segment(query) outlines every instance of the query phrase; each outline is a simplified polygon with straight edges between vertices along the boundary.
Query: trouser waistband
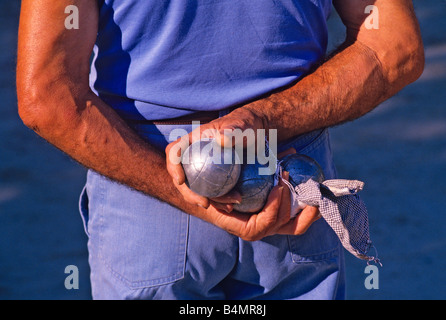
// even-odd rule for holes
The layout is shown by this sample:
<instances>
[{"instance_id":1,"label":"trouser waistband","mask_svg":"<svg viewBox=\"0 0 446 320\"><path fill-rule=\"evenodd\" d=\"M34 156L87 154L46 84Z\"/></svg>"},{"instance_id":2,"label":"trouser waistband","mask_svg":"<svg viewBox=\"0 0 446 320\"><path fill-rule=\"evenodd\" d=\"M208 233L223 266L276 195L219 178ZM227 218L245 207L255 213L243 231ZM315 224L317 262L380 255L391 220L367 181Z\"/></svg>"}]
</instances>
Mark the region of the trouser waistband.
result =
<instances>
[{"instance_id":1,"label":"trouser waistband","mask_svg":"<svg viewBox=\"0 0 446 320\"><path fill-rule=\"evenodd\" d=\"M197 112L192 114L180 117L167 119L155 120L126 120L131 125L152 125L150 124L157 125L186 125L191 124L195 121L199 121L201 124L210 122L220 117L223 111L203 111ZM224 112L227 114L228 112Z\"/></svg>"}]
</instances>

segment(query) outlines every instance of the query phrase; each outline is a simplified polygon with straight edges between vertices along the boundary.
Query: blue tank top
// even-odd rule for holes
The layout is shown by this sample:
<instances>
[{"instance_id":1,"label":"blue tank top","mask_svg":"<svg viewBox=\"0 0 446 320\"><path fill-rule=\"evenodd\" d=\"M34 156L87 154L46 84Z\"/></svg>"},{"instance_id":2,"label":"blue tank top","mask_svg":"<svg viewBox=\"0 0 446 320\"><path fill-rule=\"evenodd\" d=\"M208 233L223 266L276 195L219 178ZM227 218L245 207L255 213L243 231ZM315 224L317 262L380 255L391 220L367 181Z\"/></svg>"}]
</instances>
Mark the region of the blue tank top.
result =
<instances>
[{"instance_id":1,"label":"blue tank top","mask_svg":"<svg viewBox=\"0 0 446 320\"><path fill-rule=\"evenodd\" d=\"M154 120L178 117L198 111L213 111L239 105L296 81L310 69L312 65L324 57L327 45L327 19L331 9L331 0L99 0L100 13L97 39L94 49L90 79L90 84L94 92L126 119L145 119Z\"/></svg>"}]
</instances>

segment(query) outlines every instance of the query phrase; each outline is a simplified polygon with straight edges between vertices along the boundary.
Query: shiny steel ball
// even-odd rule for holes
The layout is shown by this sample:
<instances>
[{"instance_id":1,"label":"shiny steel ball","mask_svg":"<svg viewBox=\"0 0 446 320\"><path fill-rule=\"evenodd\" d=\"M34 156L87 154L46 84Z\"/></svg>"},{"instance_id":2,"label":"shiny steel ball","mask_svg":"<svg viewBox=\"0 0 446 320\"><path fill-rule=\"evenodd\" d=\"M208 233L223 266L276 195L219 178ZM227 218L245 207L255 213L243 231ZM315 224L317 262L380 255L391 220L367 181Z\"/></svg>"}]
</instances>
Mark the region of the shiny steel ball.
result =
<instances>
[{"instance_id":1,"label":"shiny steel ball","mask_svg":"<svg viewBox=\"0 0 446 320\"><path fill-rule=\"evenodd\" d=\"M187 186L194 192L198 194L209 198L213 198L222 196L229 192L237 184L241 169L241 165L237 154L233 148L224 148L212 139L202 139L191 144L184 152L181 162L185 173Z\"/></svg>"},{"instance_id":2,"label":"shiny steel ball","mask_svg":"<svg viewBox=\"0 0 446 320\"><path fill-rule=\"evenodd\" d=\"M283 170L289 172L289 182L295 187L300 184L306 182L310 179L312 179L320 183L325 180L324 176L323 171L320 165L312 158L302 154L291 154L286 156L282 159L281 166Z\"/></svg>"},{"instance_id":3,"label":"shiny steel ball","mask_svg":"<svg viewBox=\"0 0 446 320\"><path fill-rule=\"evenodd\" d=\"M234 205L234 210L245 213L254 213L260 211L264 206L268 196L274 184L274 174L268 175L259 175L259 168L263 167L267 167L267 165L262 165L257 162L253 164L243 164L241 170L240 177L234 189L241 194L242 202Z\"/></svg>"}]
</instances>

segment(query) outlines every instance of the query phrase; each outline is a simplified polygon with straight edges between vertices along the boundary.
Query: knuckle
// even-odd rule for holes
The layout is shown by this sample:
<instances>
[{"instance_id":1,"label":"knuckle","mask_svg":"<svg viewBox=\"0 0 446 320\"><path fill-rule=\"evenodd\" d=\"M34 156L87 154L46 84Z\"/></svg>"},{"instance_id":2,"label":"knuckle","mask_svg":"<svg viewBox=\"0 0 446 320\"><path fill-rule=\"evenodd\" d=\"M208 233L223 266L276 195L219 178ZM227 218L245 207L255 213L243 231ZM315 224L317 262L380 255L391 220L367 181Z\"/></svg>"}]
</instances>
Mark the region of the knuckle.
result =
<instances>
[{"instance_id":1,"label":"knuckle","mask_svg":"<svg viewBox=\"0 0 446 320\"><path fill-rule=\"evenodd\" d=\"M290 221L290 216L288 215L284 215L282 218L281 216L278 222L280 225L284 225Z\"/></svg>"},{"instance_id":2,"label":"knuckle","mask_svg":"<svg viewBox=\"0 0 446 320\"><path fill-rule=\"evenodd\" d=\"M304 228L299 228L295 230L294 235L302 235L307 231L308 227Z\"/></svg>"},{"instance_id":3,"label":"knuckle","mask_svg":"<svg viewBox=\"0 0 446 320\"><path fill-rule=\"evenodd\" d=\"M255 232L252 230L246 230L240 235L239 236L240 238L245 241L252 242L259 240L262 238L259 232Z\"/></svg>"},{"instance_id":4,"label":"knuckle","mask_svg":"<svg viewBox=\"0 0 446 320\"><path fill-rule=\"evenodd\" d=\"M246 241L251 242L257 241L261 239L261 237L252 235L247 235L242 237L241 238L241 239Z\"/></svg>"}]
</instances>

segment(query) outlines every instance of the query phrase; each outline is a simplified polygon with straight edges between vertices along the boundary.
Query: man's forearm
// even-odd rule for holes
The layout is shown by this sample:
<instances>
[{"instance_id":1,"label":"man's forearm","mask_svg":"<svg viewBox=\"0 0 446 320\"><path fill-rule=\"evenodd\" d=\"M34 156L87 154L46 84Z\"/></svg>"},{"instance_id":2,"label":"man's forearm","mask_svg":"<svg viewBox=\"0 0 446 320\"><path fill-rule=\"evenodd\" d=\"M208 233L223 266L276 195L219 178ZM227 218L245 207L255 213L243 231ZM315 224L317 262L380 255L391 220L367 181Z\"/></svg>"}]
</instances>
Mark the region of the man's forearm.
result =
<instances>
[{"instance_id":1,"label":"man's forearm","mask_svg":"<svg viewBox=\"0 0 446 320\"><path fill-rule=\"evenodd\" d=\"M80 163L114 180L167 202L189 213L198 214L196 206L188 204L174 186L166 169L166 161L162 152L157 150L132 131L111 107L107 105L90 90L89 83L90 57L97 36L99 11L96 1L82 0L39 1L27 0L22 2L19 29L17 60L17 93L19 114L24 123L45 139ZM67 5L74 5L79 8L79 30L67 30L64 25L66 17L64 12Z\"/></svg>"},{"instance_id":2,"label":"man's forearm","mask_svg":"<svg viewBox=\"0 0 446 320\"><path fill-rule=\"evenodd\" d=\"M311 73L292 86L268 97L245 106L263 118L264 123L271 128L277 128L279 140L316 129L336 125L362 116L412 82L420 76L424 67L424 52L418 23L410 0L367 0L363 1L351 0L333 0L334 5L346 27L347 38L344 44L339 48L337 53ZM379 29L369 29L364 23L367 16L364 9L370 5L379 10Z\"/></svg>"},{"instance_id":3,"label":"man's forearm","mask_svg":"<svg viewBox=\"0 0 446 320\"><path fill-rule=\"evenodd\" d=\"M33 120L24 115L29 107L23 107L22 116L24 122L46 140L86 167L90 168L111 179L166 202L188 213L199 216L201 209L184 201L182 196L174 186L166 169L165 155L138 136L115 112L91 91L74 99L69 97L71 93L63 87L54 90L52 96L48 95L40 101L34 101L35 107L41 110L55 110L40 115L39 120ZM68 107L70 102L76 100L77 107ZM47 108L39 108L37 104L45 104Z\"/></svg>"},{"instance_id":4,"label":"man's forearm","mask_svg":"<svg viewBox=\"0 0 446 320\"><path fill-rule=\"evenodd\" d=\"M312 73L308 75L298 82L285 90L272 94L266 98L254 102L244 107L262 116L268 127L277 129L279 140L283 140L293 136L321 128L335 125L358 118L370 111L379 104L393 95L404 86L413 80L409 78L403 78L397 83L390 85L383 73L381 63L373 51L363 44L358 42L346 47L320 66Z\"/></svg>"}]
</instances>

